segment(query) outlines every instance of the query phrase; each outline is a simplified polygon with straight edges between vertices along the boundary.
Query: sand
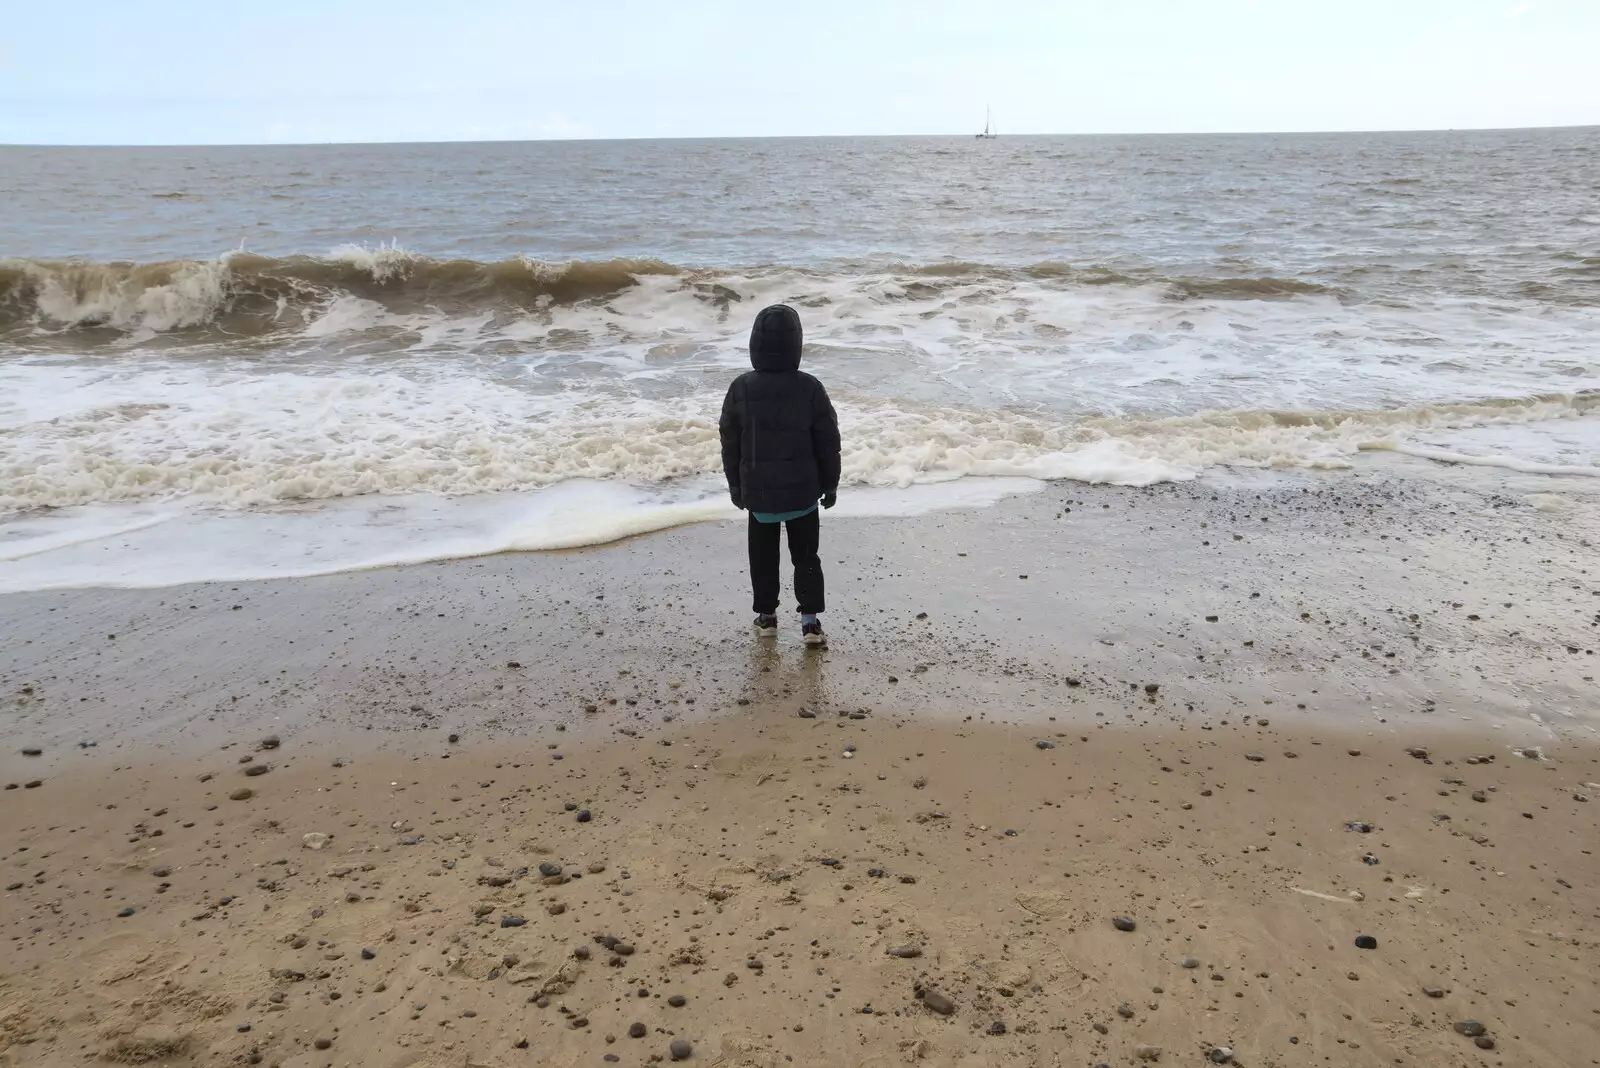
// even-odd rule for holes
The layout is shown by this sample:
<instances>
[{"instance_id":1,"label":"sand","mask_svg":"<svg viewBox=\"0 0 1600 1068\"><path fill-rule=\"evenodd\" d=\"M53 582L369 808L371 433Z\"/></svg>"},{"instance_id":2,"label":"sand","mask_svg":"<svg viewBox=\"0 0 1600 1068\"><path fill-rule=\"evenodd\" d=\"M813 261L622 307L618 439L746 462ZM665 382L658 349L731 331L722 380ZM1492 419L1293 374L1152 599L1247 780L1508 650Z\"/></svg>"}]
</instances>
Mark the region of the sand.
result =
<instances>
[{"instance_id":1,"label":"sand","mask_svg":"<svg viewBox=\"0 0 1600 1068\"><path fill-rule=\"evenodd\" d=\"M4 718L0 812L0 1064L575 1065L669 1061L674 1039L691 1044L687 1063L734 1065L1201 1065L1225 1048L1239 1065L1582 1065L1600 1063L1600 746L1595 745L1593 504L1537 505L1546 482L1398 482L1374 476L1267 478L1142 492L1062 486L982 512L833 524L831 650L748 636L726 527L704 526L581 553L506 556L319 579L155 590L73 591L0 597ZM1478 1020L1490 1050L1455 1027Z\"/></svg>"}]
</instances>

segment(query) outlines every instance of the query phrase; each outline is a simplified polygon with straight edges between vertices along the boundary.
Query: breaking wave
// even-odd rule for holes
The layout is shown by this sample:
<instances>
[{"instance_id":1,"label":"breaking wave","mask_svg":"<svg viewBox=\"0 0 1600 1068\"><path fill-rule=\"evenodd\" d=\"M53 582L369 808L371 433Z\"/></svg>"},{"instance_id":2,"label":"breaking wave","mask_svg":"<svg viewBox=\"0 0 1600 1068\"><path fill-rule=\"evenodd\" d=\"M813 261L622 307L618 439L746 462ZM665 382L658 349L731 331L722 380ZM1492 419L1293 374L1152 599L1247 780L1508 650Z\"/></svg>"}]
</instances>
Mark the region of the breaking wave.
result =
<instances>
[{"instance_id":1,"label":"breaking wave","mask_svg":"<svg viewBox=\"0 0 1600 1068\"><path fill-rule=\"evenodd\" d=\"M607 301L652 276L681 276L702 300L733 302L741 297L722 284L781 274L837 278L825 270L772 265L738 269L691 268L644 257L553 263L523 256L494 262L426 257L395 246L341 246L322 256L270 257L239 251L211 260L107 262L0 259L0 333L29 327L48 332L179 334L198 331L243 337L299 327L315 319L342 296L371 301L396 314L435 309L456 314L517 314L544 307ZM916 285L1029 280L1061 286L1154 287L1169 300L1277 300L1307 296L1339 296L1337 289L1298 279L1263 277L1165 277L1155 273L1046 262L1018 269L956 261L921 265L841 264L838 270L867 282L901 279Z\"/></svg>"}]
</instances>

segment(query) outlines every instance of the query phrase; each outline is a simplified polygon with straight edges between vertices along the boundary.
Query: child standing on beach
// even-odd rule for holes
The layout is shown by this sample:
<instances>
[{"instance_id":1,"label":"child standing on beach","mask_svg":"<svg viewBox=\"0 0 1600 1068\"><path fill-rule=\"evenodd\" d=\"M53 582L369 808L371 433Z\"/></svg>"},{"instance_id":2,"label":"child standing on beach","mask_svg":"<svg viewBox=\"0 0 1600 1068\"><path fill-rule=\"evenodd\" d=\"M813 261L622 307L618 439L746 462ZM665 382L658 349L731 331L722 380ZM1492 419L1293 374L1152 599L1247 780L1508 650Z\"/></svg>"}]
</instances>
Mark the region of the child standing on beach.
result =
<instances>
[{"instance_id":1,"label":"child standing on beach","mask_svg":"<svg viewBox=\"0 0 1600 1068\"><path fill-rule=\"evenodd\" d=\"M824 578L818 554L820 525L818 507L834 506L841 468L841 445L836 415L824 386L812 376L799 371L803 334L798 312L782 304L767 307L757 315L748 344L753 371L741 375L728 389L719 423L723 464L734 506L749 511L748 542L756 632L763 637L776 635L779 594L779 529L786 526L803 639L808 646L825 646L826 640L818 616L824 609Z\"/></svg>"}]
</instances>

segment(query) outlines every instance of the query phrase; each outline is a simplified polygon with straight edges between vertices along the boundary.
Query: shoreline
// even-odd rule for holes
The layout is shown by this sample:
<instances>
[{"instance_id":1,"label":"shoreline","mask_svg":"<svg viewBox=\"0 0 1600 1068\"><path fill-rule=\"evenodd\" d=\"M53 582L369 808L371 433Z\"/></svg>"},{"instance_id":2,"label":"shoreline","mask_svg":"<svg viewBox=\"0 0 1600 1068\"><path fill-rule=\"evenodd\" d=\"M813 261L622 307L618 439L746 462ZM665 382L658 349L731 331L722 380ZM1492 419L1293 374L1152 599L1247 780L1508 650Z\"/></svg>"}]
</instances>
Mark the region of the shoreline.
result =
<instances>
[{"instance_id":1,"label":"shoreline","mask_svg":"<svg viewBox=\"0 0 1600 1068\"><path fill-rule=\"evenodd\" d=\"M0 789L0 1066L135 1063L437 1068L656 1063L683 1039L693 1062L737 1067L1200 1064L1221 1048L1242 1065L1579 1065L1600 1049L1599 709L1594 668L1600 587L1590 543L1596 500L1579 490L1551 508L1546 479L1443 470L1423 481L1377 466L1359 474L1267 473L1141 490L1056 484L986 509L825 521L832 649L807 652L790 629L766 643L747 631L741 532L705 524L583 551L507 555L308 579L0 595L0 705L6 715ZM1479 1020L1494 1050L1454 1030Z\"/></svg>"}]
</instances>

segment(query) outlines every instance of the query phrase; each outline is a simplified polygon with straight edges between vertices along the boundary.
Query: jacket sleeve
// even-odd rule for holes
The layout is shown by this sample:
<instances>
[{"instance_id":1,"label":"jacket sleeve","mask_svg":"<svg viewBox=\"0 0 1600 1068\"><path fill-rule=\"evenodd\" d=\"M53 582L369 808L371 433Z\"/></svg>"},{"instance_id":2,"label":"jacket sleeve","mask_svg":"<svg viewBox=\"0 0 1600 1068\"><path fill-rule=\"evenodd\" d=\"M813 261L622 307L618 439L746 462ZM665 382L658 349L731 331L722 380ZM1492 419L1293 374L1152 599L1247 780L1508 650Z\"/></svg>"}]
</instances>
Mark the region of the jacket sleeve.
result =
<instances>
[{"instance_id":1,"label":"jacket sleeve","mask_svg":"<svg viewBox=\"0 0 1600 1068\"><path fill-rule=\"evenodd\" d=\"M813 395L811 433L812 447L824 495L836 493L841 476L841 441L836 414L825 388L819 381Z\"/></svg>"},{"instance_id":2,"label":"jacket sleeve","mask_svg":"<svg viewBox=\"0 0 1600 1068\"><path fill-rule=\"evenodd\" d=\"M735 395L739 385L737 379L729 388L722 409L719 424L722 462L730 493L736 501L743 495L740 480L742 429L738 404Z\"/></svg>"}]
</instances>

